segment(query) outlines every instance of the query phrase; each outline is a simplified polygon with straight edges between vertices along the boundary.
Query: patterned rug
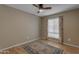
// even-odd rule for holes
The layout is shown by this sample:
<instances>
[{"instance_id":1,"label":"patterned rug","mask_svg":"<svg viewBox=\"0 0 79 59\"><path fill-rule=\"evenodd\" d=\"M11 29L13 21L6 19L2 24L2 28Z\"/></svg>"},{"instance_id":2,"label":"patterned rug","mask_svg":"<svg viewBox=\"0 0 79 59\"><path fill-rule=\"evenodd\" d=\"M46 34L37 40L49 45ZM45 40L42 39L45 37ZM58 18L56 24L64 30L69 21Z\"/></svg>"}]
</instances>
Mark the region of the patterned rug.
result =
<instances>
[{"instance_id":1,"label":"patterned rug","mask_svg":"<svg viewBox=\"0 0 79 59\"><path fill-rule=\"evenodd\" d=\"M25 44L22 46L28 53L33 54L62 54L63 52L64 51L60 49L49 45L41 42L39 41L33 41L33 42L26 44Z\"/></svg>"}]
</instances>

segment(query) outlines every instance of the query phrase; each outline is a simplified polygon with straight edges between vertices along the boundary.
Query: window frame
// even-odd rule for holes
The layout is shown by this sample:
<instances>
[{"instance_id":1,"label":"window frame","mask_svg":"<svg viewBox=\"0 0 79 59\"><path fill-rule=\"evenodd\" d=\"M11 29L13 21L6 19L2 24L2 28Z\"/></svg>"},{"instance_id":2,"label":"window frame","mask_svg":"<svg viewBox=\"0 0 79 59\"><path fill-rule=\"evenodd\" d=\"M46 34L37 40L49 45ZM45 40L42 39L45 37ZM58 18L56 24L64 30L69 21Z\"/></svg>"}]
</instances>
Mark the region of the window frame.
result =
<instances>
[{"instance_id":1,"label":"window frame","mask_svg":"<svg viewBox=\"0 0 79 59\"><path fill-rule=\"evenodd\" d=\"M54 19L54 18L58 18L59 20L58 19L59 23L58 27L59 25L59 30L57 31L59 31L58 35L59 37L58 38L54 37L49 37L49 35L47 33L48 38L53 39L60 39L60 21L59 17L51 17L53 18L48 18L48 21ZM47 27L47 29L48 29L48 28ZM48 31L48 33L49 33L49 32Z\"/></svg>"}]
</instances>

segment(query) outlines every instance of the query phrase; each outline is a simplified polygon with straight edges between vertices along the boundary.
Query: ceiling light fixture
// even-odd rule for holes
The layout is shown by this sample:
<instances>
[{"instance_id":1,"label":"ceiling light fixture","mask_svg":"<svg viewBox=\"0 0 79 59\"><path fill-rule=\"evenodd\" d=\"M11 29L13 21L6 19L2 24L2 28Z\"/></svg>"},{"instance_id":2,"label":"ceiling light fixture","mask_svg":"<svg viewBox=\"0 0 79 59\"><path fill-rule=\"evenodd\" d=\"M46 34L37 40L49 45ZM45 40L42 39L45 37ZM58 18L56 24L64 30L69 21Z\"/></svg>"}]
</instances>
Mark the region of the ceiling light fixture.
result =
<instances>
[{"instance_id":1,"label":"ceiling light fixture","mask_svg":"<svg viewBox=\"0 0 79 59\"><path fill-rule=\"evenodd\" d=\"M39 9L39 12L43 12L44 10L43 9Z\"/></svg>"},{"instance_id":2,"label":"ceiling light fixture","mask_svg":"<svg viewBox=\"0 0 79 59\"><path fill-rule=\"evenodd\" d=\"M37 13L41 13L45 11L44 9L39 9Z\"/></svg>"}]
</instances>

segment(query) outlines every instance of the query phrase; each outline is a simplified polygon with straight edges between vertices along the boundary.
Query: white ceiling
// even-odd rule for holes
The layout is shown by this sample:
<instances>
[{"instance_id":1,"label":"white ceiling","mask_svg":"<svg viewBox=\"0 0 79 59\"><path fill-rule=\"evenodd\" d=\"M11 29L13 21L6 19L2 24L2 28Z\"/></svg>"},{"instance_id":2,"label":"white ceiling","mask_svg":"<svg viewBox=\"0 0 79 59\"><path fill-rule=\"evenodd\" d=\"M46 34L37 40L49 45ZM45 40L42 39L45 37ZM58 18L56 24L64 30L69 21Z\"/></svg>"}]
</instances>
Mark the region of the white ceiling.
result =
<instances>
[{"instance_id":1,"label":"white ceiling","mask_svg":"<svg viewBox=\"0 0 79 59\"><path fill-rule=\"evenodd\" d=\"M58 13L65 11L71 10L74 9L79 8L79 4L44 4L44 7L49 6L53 8L50 10L46 10L40 13L37 13L38 9L38 8L35 7L31 4L8 4L6 5L20 10L36 15L39 16L44 16Z\"/></svg>"}]
</instances>

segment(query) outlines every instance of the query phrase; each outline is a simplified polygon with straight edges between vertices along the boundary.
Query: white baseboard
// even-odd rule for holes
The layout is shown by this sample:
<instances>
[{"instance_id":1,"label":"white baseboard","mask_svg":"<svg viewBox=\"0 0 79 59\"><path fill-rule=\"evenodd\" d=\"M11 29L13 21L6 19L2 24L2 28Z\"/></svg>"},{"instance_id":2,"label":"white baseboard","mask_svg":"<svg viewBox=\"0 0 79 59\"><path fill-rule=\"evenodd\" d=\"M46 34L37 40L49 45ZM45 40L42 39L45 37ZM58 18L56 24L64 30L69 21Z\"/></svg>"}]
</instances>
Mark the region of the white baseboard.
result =
<instances>
[{"instance_id":1,"label":"white baseboard","mask_svg":"<svg viewBox=\"0 0 79 59\"><path fill-rule=\"evenodd\" d=\"M79 46L77 45L76 45L69 43L64 43L65 45L69 45L70 46L79 48Z\"/></svg>"},{"instance_id":2,"label":"white baseboard","mask_svg":"<svg viewBox=\"0 0 79 59\"><path fill-rule=\"evenodd\" d=\"M32 39L34 40L30 40L22 43L16 44L12 46L6 48L0 49L0 51L2 51L8 49L19 46L24 44L29 43L33 41L37 40L39 39Z\"/></svg>"}]
</instances>

